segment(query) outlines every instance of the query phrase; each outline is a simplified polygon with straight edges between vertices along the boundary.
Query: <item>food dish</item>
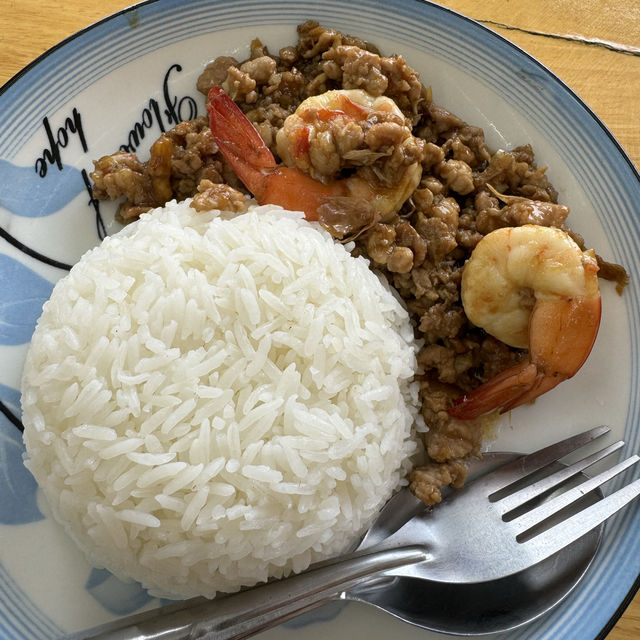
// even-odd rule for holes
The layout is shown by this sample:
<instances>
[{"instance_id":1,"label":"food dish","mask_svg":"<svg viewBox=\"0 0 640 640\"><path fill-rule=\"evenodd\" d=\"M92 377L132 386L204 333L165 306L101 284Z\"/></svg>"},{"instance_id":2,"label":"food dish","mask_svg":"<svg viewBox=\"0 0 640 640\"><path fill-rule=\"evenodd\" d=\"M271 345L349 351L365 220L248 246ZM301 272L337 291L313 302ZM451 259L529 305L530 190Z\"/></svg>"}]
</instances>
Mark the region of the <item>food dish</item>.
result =
<instances>
[{"instance_id":1,"label":"food dish","mask_svg":"<svg viewBox=\"0 0 640 640\"><path fill-rule=\"evenodd\" d=\"M339 8L329 3L323 8L300 5L286 14L291 26L309 15L367 36L385 50L402 50L418 69L428 69L426 81L433 85L442 104L463 105L466 119L493 129L493 146L518 144L523 138L540 140L538 155L551 165L550 172L562 193L562 199L572 204L574 215L581 209L581 223L573 222L595 245L634 271L633 248L636 244L632 202L637 202L637 176L601 127L569 92L529 59L479 27L429 5L398 3L383 29L376 7L368 7L369 19L363 23L355 5ZM515 434L517 425L530 420L542 425L556 418L562 405L581 406L580 413L559 420L559 430L582 426L581 420L610 422L621 431L628 430L627 441L634 446L636 407L628 397L628 386L633 382L636 336L630 328L635 326L634 284L620 301L613 293L608 300L607 330L595 353L596 358L569 389L536 406L536 412L523 410L512 417L513 431L506 422L496 446L507 448L532 446L548 437L543 431ZM194 35L193 48L188 53L176 45L186 24L203 6L194 3L171 28L158 16L172 7L159 2L140 8L140 52L153 45L144 40L145 21L154 23L150 28L165 29L167 48L152 55L159 80L179 53L183 74L190 64L198 65L205 49L196 52L199 35ZM83 219L84 228L75 230L66 249L60 241L66 210L38 222L38 229L26 232L25 218L11 217L12 237L29 239L29 245L42 253L55 251L57 262L73 262L87 245L82 246L88 237L95 239L91 220ZM51 110L15 122L6 129L16 131L1 156L27 166L33 158L56 159L43 153L42 118L47 114L49 123L64 123L69 103L64 100L66 89L53 93ZM92 89L72 99L87 131L88 113L92 112L91 146L107 152L113 144L100 131L105 112L95 111L89 95ZM221 47L253 37L265 14L272 25L282 20L273 11L282 13L282 5L270 5L252 27L250 15L242 15L243 8L234 4L234 19L240 16L249 25L242 28L243 36L217 40ZM600 577L616 567L618 571L613 591L609 584L606 599L621 597L629 587L638 568L614 561L605 569L594 569ZM126 137L129 123L137 122L145 105L149 104L148 94L140 100L140 107L123 115L122 135ZM10 113L16 113L16 82L3 95ZM228 7L223 3L209 8L198 28L204 33L206 20ZM70 137L69 143L56 148L72 167L70 155L77 140ZM618 519L610 530L624 533L632 515ZM628 371L624 385L614 385L614 371ZM611 363L610 351L623 351L627 361ZM193 82L180 80L180 89L171 95L184 96ZM217 28L239 24L226 15L223 21L218 14ZM285 36L285 28L272 26L274 40ZM508 64L515 59L521 76L513 77ZM56 268L36 265L52 279ZM32 291L43 291L46 286L36 277ZM632 543L622 535L615 543L623 548ZM471 57L464 42L474 42L477 48ZM466 35L450 47L453 32ZM135 62L130 57L126 71L135 74ZM10 372L1 382L14 389ZM111 46L119 28L111 23ZM21 99L28 99L29 85L25 82ZM24 140L31 141L17 155L15 151ZM9 350L14 359L19 359L19 349ZM540 93L535 95L529 87L533 81ZM65 52L70 56L79 39ZM129 53L113 54L122 61ZM71 117L67 131L77 124ZM580 390L591 389L588 399ZM100 81L109 85L110 74ZM581 616L584 625L588 624L589 616ZM558 619L559 612L544 622ZM420 29L413 27L417 15ZM631 351L620 346L631 343ZM591 618L593 630L599 622ZM148 92L156 86L140 88ZM543 637L538 627L535 637ZM402 47L393 44L403 39ZM84 197L80 189L78 203ZM16 399L7 392L7 400ZM627 556L634 556L627 546ZM17 329L12 335L19 338Z\"/></svg>"},{"instance_id":2,"label":"food dish","mask_svg":"<svg viewBox=\"0 0 640 640\"><path fill-rule=\"evenodd\" d=\"M418 356L421 413L429 428L421 436L429 460L418 462L408 477L410 489L428 505L440 501L442 485L462 486L469 459L480 453L487 412L524 405L577 372L595 342L601 313L598 279L619 278L621 288L629 281L624 270L559 239L573 233L565 223L570 208L557 202L557 193L529 144L502 150L489 149L482 129L466 122L434 100L433 93L399 53L388 56L357 37L311 20L297 26L298 41L273 52L257 38L251 41L250 58L241 61L224 54L207 63L195 86L207 98L206 115L178 123L151 143L148 157L125 147L94 161L92 197L100 201L118 201L116 220L130 221L151 207L192 196L195 209L226 208L232 199L240 211L246 190L259 201L302 211L340 242L352 241L351 254L365 256L403 299L422 344ZM495 240L502 228L532 224L525 245L532 248L537 267L519 253L516 230L510 241ZM464 287L481 246L496 248L482 283ZM514 283L495 296L490 288L503 278ZM569 277L569 255L575 256L575 277ZM540 259L553 245L550 261ZM486 313L496 297L495 312ZM585 240L572 234L582 248ZM542 226L556 226L555 234Z\"/></svg>"}]
</instances>

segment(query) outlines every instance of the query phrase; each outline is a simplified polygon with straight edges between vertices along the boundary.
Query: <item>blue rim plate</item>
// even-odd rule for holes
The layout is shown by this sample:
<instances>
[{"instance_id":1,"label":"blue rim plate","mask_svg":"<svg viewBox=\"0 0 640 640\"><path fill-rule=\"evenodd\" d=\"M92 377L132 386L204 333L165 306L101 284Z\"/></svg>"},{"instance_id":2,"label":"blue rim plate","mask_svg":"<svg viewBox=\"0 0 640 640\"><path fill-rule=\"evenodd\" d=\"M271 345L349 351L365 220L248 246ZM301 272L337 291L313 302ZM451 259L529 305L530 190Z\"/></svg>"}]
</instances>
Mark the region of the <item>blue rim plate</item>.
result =
<instances>
[{"instance_id":1,"label":"blue rim plate","mask_svg":"<svg viewBox=\"0 0 640 640\"><path fill-rule=\"evenodd\" d=\"M622 296L604 284L602 329L591 357L579 374L534 404L505 416L490 449L527 451L572 432L603 422L627 442L627 452L639 449L638 348L640 333L637 274L639 263L640 176L617 142L593 113L570 89L538 62L496 33L443 7L416 0L289 1L283 0L152 0L120 12L76 34L36 60L0 90L0 415L0 475L4 481L0 500L0 638L55 638L158 604L138 585L120 583L106 571L91 569L48 515L33 481L22 465L19 387L23 358L40 310L55 283L84 252L118 229L112 205L92 202L87 182L92 160L123 146L145 154L154 138L177 121L204 113L204 99L195 90L195 81L205 63L222 53L243 58L253 37L259 37L273 51L296 40L295 25L311 18L376 43L385 54L401 53L433 90L435 101L483 129L493 149L532 143L539 164L545 164L562 202L571 206L570 224L605 258L625 265L633 278ZM513 639L603 639L637 589L640 570L640 510L636 505L608 522L603 544L585 579L556 610L508 636ZM442 636L405 625L364 605L326 606L293 625L268 632L267 637L367 637L438 638Z\"/></svg>"}]
</instances>

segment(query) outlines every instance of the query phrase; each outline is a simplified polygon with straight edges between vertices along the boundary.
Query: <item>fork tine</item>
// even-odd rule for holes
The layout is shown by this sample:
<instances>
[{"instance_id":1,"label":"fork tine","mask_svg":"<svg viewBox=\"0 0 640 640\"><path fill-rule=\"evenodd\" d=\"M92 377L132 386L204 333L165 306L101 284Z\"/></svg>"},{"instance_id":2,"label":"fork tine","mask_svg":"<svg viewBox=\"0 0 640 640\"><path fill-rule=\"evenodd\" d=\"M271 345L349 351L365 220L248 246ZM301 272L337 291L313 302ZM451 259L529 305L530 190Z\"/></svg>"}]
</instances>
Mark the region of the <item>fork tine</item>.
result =
<instances>
[{"instance_id":1,"label":"fork tine","mask_svg":"<svg viewBox=\"0 0 640 640\"><path fill-rule=\"evenodd\" d=\"M484 485L490 487L491 492L496 492L506 488L518 480L527 476L541 469L609 432L610 428L606 426L598 426L560 441L527 455L520 457L495 471L488 474L481 479Z\"/></svg>"},{"instance_id":2,"label":"fork tine","mask_svg":"<svg viewBox=\"0 0 640 640\"><path fill-rule=\"evenodd\" d=\"M522 543L536 559L539 562L561 550L601 524L640 495L640 478L612 494L581 511L553 527Z\"/></svg>"},{"instance_id":3,"label":"fork tine","mask_svg":"<svg viewBox=\"0 0 640 640\"><path fill-rule=\"evenodd\" d=\"M496 502L496 506L505 518L511 511L537 497L558 486L592 465L610 455L625 445L623 441L619 441L577 461L571 465L562 468L556 472L549 475L544 478L509 495Z\"/></svg>"},{"instance_id":4,"label":"fork tine","mask_svg":"<svg viewBox=\"0 0 640 640\"><path fill-rule=\"evenodd\" d=\"M522 536L533 527L541 523L548 518L576 501L585 495L624 471L640 460L636 454L607 470L583 482L579 485L551 499L521 516L514 519L511 524L519 530L518 536Z\"/></svg>"}]
</instances>

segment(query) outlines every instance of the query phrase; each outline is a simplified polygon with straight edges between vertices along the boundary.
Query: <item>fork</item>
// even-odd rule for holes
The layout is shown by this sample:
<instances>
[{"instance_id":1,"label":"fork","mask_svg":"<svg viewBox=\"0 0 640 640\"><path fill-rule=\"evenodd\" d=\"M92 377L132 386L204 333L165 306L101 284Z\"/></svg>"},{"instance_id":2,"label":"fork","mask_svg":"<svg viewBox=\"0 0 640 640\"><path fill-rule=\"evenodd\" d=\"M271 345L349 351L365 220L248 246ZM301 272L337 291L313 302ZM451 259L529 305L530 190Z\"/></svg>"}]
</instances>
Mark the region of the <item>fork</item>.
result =
<instances>
[{"instance_id":1,"label":"fork","mask_svg":"<svg viewBox=\"0 0 640 640\"><path fill-rule=\"evenodd\" d=\"M625 442L616 442L587 455L568 465L559 465L558 461L609 432L607 427L601 425L514 460L478 478L433 508L424 509L372 548L366 536L354 553L314 565L303 573L210 601L199 599L149 612L117 621L78 635L73 638L146 639L213 638L217 640L243 638L281 623L375 578L399 576L448 583L474 583L492 581L523 571L559 552L605 521L640 494L640 478L597 501L596 489L635 464L640 458L634 455L591 478L556 495L558 489L566 486L586 469L620 449Z\"/></svg>"}]
</instances>

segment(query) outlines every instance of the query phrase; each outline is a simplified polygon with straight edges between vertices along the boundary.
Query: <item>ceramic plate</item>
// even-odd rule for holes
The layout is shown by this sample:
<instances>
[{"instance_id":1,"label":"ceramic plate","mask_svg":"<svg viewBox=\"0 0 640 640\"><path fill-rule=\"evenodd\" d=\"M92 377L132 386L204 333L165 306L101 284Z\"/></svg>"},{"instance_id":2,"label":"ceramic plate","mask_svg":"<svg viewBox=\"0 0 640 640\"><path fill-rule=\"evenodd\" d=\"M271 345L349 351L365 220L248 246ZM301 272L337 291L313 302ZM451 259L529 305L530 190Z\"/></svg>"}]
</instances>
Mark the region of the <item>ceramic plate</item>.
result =
<instances>
[{"instance_id":1,"label":"ceramic plate","mask_svg":"<svg viewBox=\"0 0 640 640\"><path fill-rule=\"evenodd\" d=\"M195 91L195 81L206 62L221 54L244 58L251 38L259 36L273 51L296 40L295 25L311 18L374 42L384 53L401 53L433 89L435 101L484 130L491 148L506 148L530 142L560 194L560 201L571 206L570 224L605 258L625 265L633 278L621 297L607 284L603 285L603 326L591 356L581 372L533 405L504 416L492 449L528 451L572 432L605 422L627 442L627 452L640 449L638 377L640 323L638 293L640 185L639 175L614 139L588 108L547 69L495 33L444 8L413 0L288 1L256 0L156 0L119 13L83 31L46 53L0 90L0 410L0 638L56 638L159 603L136 584L123 584L105 571L92 569L49 517L32 479L22 465L19 386L24 355L39 313L54 284L84 252L118 229L112 206L92 201L87 183L93 160L123 145L144 155L160 130L204 112L204 98ZM640 566L640 510L635 506L607 523L603 544L585 579L561 606L534 623L509 634L510 639L583 639L602 638L637 585ZM441 636L406 625L364 605L326 606L296 622L266 633L267 637L340 638L435 638Z\"/></svg>"}]
</instances>

